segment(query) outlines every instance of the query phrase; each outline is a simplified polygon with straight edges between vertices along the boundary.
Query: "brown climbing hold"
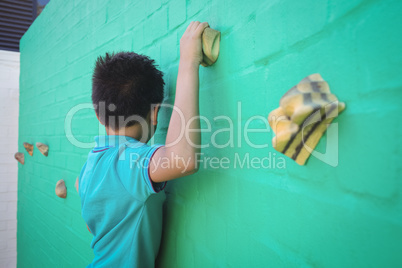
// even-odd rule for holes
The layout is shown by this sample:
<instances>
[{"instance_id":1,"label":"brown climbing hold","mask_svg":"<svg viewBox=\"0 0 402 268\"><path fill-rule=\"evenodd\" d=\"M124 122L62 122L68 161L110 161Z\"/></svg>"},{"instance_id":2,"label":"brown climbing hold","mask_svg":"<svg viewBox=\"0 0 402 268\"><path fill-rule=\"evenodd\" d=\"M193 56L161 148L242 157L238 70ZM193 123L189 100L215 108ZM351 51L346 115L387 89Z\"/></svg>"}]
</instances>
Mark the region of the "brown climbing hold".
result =
<instances>
[{"instance_id":1,"label":"brown climbing hold","mask_svg":"<svg viewBox=\"0 0 402 268\"><path fill-rule=\"evenodd\" d=\"M60 197L61 198L66 198L67 194L67 191L64 180L62 179L60 180L56 183L56 187L55 189L56 195Z\"/></svg>"},{"instance_id":2,"label":"brown climbing hold","mask_svg":"<svg viewBox=\"0 0 402 268\"><path fill-rule=\"evenodd\" d=\"M15 156L15 159L23 165L24 165L24 154L20 152L16 152L18 153L15 153L14 158Z\"/></svg>"},{"instance_id":3,"label":"brown climbing hold","mask_svg":"<svg viewBox=\"0 0 402 268\"><path fill-rule=\"evenodd\" d=\"M38 143L37 141L36 146L43 155L47 157L48 156L48 152L49 148L47 145L39 142Z\"/></svg>"},{"instance_id":4,"label":"brown climbing hold","mask_svg":"<svg viewBox=\"0 0 402 268\"><path fill-rule=\"evenodd\" d=\"M33 145L29 143L25 142L24 141L23 145L26 150L29 154L30 155L32 156L33 154Z\"/></svg>"},{"instance_id":5,"label":"brown climbing hold","mask_svg":"<svg viewBox=\"0 0 402 268\"><path fill-rule=\"evenodd\" d=\"M215 63L219 55L220 47L220 38L221 34L220 32L215 30L208 27L204 31L202 35L203 60L201 63L202 66L206 67L211 65Z\"/></svg>"}]
</instances>

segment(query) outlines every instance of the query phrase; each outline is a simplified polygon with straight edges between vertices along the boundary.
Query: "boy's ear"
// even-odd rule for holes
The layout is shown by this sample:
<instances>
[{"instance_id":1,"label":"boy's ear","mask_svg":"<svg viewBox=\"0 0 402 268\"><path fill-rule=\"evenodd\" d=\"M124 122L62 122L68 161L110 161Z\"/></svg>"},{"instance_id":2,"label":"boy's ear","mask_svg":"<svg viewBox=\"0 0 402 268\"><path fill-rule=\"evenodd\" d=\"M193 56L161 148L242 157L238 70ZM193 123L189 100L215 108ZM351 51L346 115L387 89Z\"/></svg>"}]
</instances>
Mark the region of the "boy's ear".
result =
<instances>
[{"instance_id":1,"label":"boy's ear","mask_svg":"<svg viewBox=\"0 0 402 268\"><path fill-rule=\"evenodd\" d=\"M100 121L98 114L95 112L97 118L99 122L103 125L104 125L104 123Z\"/></svg>"},{"instance_id":2,"label":"boy's ear","mask_svg":"<svg viewBox=\"0 0 402 268\"><path fill-rule=\"evenodd\" d=\"M157 119L160 106L160 104L156 104L158 105L153 105L151 109L151 121L152 125L156 126L157 124Z\"/></svg>"}]
</instances>

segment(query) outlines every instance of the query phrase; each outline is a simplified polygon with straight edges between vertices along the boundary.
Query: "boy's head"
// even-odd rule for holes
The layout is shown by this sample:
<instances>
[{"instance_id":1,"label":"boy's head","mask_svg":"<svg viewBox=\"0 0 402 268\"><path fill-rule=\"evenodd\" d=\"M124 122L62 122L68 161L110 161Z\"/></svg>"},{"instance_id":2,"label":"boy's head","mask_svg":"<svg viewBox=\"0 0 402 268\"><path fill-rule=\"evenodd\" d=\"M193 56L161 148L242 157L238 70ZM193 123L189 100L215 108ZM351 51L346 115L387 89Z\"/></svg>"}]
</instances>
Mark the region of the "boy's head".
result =
<instances>
[{"instance_id":1,"label":"boy's head","mask_svg":"<svg viewBox=\"0 0 402 268\"><path fill-rule=\"evenodd\" d=\"M150 112L152 104L158 104L162 102L164 84L162 72L158 70L154 64L154 61L146 56L140 55L133 52L107 53L104 57L99 56L97 59L92 79L92 99L97 116L99 120L104 126L113 130L118 130L124 127L126 128L134 125L140 121L139 118L146 119Z\"/></svg>"}]
</instances>

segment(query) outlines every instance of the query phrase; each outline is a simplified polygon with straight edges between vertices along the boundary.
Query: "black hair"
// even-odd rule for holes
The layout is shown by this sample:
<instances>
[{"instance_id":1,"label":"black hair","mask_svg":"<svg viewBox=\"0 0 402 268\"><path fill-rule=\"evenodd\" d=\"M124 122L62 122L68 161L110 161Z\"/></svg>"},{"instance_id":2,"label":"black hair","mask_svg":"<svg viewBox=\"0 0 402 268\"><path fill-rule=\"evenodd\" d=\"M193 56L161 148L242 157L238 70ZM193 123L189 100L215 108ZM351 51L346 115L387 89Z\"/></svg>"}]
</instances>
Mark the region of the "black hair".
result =
<instances>
[{"instance_id":1,"label":"black hair","mask_svg":"<svg viewBox=\"0 0 402 268\"><path fill-rule=\"evenodd\" d=\"M124 120L133 115L141 116L142 118L146 117L151 108L151 104L161 103L164 95L163 90L164 86L163 73L157 69L154 61L146 56L137 54L133 52L121 52L117 53L106 53L105 57L99 56L96 61L94 71L92 78L92 101L97 115L102 124L115 130L119 129L123 126L119 125L119 117ZM123 127L128 127L133 125L138 122L132 120L127 123Z\"/></svg>"}]
</instances>

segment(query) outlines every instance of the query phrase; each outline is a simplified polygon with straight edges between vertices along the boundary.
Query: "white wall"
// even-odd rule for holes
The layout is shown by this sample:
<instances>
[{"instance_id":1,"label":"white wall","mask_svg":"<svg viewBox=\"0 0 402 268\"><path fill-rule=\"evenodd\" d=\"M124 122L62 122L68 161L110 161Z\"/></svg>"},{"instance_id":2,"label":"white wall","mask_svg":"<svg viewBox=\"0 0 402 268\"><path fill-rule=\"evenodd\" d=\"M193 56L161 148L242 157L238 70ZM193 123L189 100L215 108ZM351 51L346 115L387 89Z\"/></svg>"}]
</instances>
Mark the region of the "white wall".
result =
<instances>
[{"instance_id":1,"label":"white wall","mask_svg":"<svg viewBox=\"0 0 402 268\"><path fill-rule=\"evenodd\" d=\"M18 162L13 158L18 149L18 123L19 101L19 83L20 53L0 50L0 268L16 267L16 232L17 222L16 217L17 208Z\"/></svg>"}]
</instances>

